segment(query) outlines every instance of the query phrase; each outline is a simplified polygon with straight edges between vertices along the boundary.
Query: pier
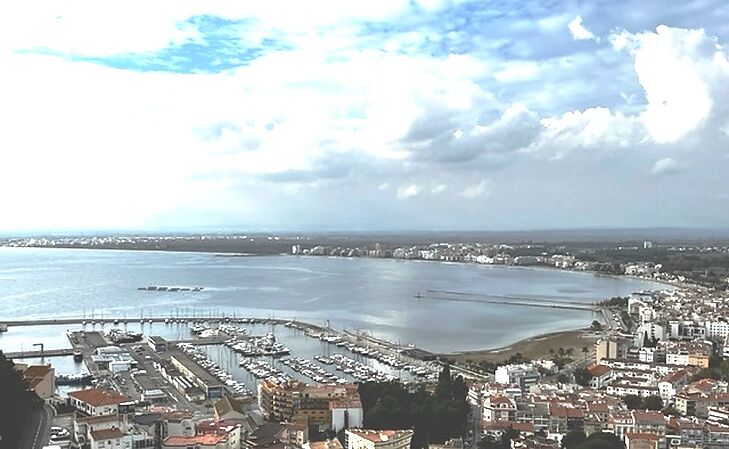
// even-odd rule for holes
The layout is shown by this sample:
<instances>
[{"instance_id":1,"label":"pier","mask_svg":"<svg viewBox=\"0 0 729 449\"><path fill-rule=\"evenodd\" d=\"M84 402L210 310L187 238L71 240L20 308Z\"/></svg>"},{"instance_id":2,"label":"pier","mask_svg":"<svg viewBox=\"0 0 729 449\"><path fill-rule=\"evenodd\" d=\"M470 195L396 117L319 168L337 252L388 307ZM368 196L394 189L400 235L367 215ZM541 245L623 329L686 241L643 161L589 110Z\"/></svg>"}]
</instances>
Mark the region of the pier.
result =
<instances>
[{"instance_id":1,"label":"pier","mask_svg":"<svg viewBox=\"0 0 729 449\"><path fill-rule=\"evenodd\" d=\"M77 317L46 319L6 320L0 322L0 327L5 326L9 327L24 326L69 325L108 325L117 326L132 323L166 323L183 322L188 323L217 322L222 323L229 322L233 323L238 322L246 322L241 320L250 320L251 323L263 324L284 325L288 323L296 324L305 328L320 332L329 330L329 328L309 323L289 319L267 318L249 318L223 315L221 316L190 317L186 318L150 316L139 319L131 319L127 317L81 318Z\"/></svg>"},{"instance_id":2,"label":"pier","mask_svg":"<svg viewBox=\"0 0 729 449\"><path fill-rule=\"evenodd\" d=\"M79 349L71 348L62 348L63 349L33 350L29 351L11 352L5 353L5 356L10 359L36 358L47 357L69 356ZM202 338L185 340L169 341L169 345L176 345L180 343L198 346L207 345L217 345L225 343L223 339L215 337L211 337L209 338Z\"/></svg>"},{"instance_id":3,"label":"pier","mask_svg":"<svg viewBox=\"0 0 729 449\"><path fill-rule=\"evenodd\" d=\"M68 356L73 355L75 349L71 348L67 348L61 349L38 350L15 352L10 352L4 353L7 358L12 359L35 358L47 357Z\"/></svg>"},{"instance_id":4,"label":"pier","mask_svg":"<svg viewBox=\"0 0 729 449\"><path fill-rule=\"evenodd\" d=\"M584 302L549 299L532 298L526 297L490 295L483 294L451 291L431 290L427 290L425 295L420 294L415 297L418 299L424 299L445 301L468 302L490 304L496 304L529 307L534 307L575 310L601 312L603 308L596 304Z\"/></svg>"}]
</instances>

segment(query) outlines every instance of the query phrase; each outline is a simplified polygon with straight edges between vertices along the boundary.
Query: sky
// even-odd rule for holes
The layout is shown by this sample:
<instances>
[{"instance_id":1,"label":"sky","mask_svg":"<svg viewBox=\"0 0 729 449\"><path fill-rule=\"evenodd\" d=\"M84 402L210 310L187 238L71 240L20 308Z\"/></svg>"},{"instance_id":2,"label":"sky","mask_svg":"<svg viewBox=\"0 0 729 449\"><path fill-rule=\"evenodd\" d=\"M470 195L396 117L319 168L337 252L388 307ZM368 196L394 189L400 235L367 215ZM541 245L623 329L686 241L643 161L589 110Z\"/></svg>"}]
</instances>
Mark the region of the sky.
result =
<instances>
[{"instance_id":1,"label":"sky","mask_svg":"<svg viewBox=\"0 0 729 449\"><path fill-rule=\"evenodd\" d=\"M729 21L729 4L723 1L489 1L407 0L215 1L29 1L0 3L0 231L213 229L270 230L496 230L663 227L726 228L729 224Z\"/></svg>"}]
</instances>

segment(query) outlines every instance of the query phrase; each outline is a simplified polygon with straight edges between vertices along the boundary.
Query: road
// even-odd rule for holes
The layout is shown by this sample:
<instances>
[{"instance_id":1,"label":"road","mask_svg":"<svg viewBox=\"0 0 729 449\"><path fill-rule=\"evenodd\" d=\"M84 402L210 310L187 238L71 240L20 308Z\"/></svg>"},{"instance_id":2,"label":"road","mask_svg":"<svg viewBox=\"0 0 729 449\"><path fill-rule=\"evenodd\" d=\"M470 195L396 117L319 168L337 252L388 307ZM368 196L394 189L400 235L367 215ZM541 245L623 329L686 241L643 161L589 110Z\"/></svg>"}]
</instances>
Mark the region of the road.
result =
<instances>
[{"instance_id":1,"label":"road","mask_svg":"<svg viewBox=\"0 0 729 449\"><path fill-rule=\"evenodd\" d=\"M481 431L482 421L481 408L476 405L471 405L471 410L468 417L467 433L468 433L465 444L465 448L468 449L476 448L481 438L482 430Z\"/></svg>"},{"instance_id":2,"label":"road","mask_svg":"<svg viewBox=\"0 0 729 449\"><path fill-rule=\"evenodd\" d=\"M36 412L31 417L26 426L25 431L21 440L21 444L19 449L41 449L49 443L50 431L54 416L54 409L45 403L43 406L38 408Z\"/></svg>"}]
</instances>

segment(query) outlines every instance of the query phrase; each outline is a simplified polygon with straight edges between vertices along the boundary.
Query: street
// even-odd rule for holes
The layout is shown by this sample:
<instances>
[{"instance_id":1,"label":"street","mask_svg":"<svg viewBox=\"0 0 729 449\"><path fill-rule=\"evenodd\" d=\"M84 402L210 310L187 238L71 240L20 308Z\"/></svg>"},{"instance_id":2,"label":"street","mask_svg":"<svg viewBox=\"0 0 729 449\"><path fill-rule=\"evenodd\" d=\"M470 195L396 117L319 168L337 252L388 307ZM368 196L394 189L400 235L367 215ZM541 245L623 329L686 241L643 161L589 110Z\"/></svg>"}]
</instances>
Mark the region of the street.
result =
<instances>
[{"instance_id":1,"label":"street","mask_svg":"<svg viewBox=\"0 0 729 449\"><path fill-rule=\"evenodd\" d=\"M50 430L54 416L54 409L45 403L43 406L38 408L36 412L31 417L26 426L21 442L20 449L40 449L49 443Z\"/></svg>"},{"instance_id":2,"label":"street","mask_svg":"<svg viewBox=\"0 0 729 449\"><path fill-rule=\"evenodd\" d=\"M480 406L475 405L471 405L471 411L468 416L467 435L464 447L467 449L471 449L477 447L482 435L481 425L482 418Z\"/></svg>"}]
</instances>

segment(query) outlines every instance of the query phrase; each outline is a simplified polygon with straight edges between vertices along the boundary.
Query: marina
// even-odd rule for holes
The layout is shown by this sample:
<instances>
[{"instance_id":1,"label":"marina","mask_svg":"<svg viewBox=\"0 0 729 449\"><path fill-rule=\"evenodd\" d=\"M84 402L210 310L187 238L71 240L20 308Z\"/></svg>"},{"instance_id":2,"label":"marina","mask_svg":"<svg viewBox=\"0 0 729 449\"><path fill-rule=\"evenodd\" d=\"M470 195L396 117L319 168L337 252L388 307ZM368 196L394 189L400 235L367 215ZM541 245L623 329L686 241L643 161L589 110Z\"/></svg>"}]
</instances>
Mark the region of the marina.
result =
<instances>
[{"instance_id":1,"label":"marina","mask_svg":"<svg viewBox=\"0 0 729 449\"><path fill-rule=\"evenodd\" d=\"M301 321L250 317L218 317L207 320L190 320L183 323L152 317L153 323L119 322L118 326L113 324L114 318L107 318L112 324L43 325L44 335L50 330L59 333L45 343L44 351L26 351L12 354L24 360L50 361L54 353L62 354L75 365L90 368L56 373L58 389L64 393L93 384L114 366L128 366L132 371L131 381L136 384L149 375L132 374L150 362L161 368L173 360L179 373L166 369L164 377L186 397L193 398L221 391L244 397L255 395L258 380L273 379L280 381L292 379L327 385L372 381L397 380L405 382L422 382L431 380L409 370L410 363L427 372L437 372L439 364L410 358L396 344ZM27 336L40 326L9 326L10 335L17 331ZM146 353L145 347L169 346L169 351ZM158 390L154 382L148 382L146 397ZM63 348L55 349L51 345L60 344Z\"/></svg>"}]
</instances>

